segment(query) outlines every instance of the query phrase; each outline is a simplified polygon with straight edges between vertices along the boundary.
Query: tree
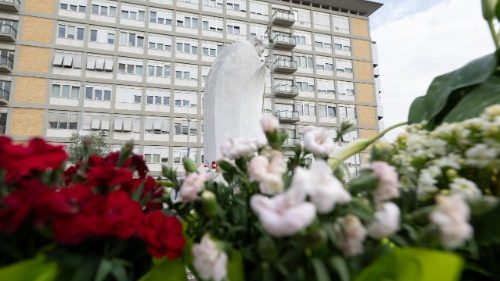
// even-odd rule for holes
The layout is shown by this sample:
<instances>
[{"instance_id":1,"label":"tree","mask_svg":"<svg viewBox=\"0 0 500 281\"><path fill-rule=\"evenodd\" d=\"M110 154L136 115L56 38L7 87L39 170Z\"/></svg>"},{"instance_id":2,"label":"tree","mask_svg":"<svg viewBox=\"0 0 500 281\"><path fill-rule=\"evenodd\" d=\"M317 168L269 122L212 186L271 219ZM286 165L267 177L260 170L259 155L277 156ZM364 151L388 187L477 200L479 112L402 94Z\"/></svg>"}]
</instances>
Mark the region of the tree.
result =
<instances>
[{"instance_id":1,"label":"tree","mask_svg":"<svg viewBox=\"0 0 500 281\"><path fill-rule=\"evenodd\" d=\"M108 153L110 149L105 137L100 133L90 133L92 134L84 135L74 134L71 136L70 143L68 148L69 158L69 162L74 164L82 160L85 155L104 155Z\"/></svg>"}]
</instances>

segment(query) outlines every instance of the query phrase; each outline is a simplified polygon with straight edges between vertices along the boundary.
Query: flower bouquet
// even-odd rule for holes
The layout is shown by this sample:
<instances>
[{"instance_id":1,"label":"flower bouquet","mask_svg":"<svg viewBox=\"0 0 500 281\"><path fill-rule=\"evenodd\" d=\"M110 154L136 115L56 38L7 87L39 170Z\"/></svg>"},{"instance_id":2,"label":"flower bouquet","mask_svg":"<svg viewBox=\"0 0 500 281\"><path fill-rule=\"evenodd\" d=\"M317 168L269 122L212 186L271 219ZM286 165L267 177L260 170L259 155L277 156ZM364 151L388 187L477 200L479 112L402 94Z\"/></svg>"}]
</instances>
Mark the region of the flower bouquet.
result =
<instances>
[{"instance_id":1,"label":"flower bouquet","mask_svg":"<svg viewBox=\"0 0 500 281\"><path fill-rule=\"evenodd\" d=\"M148 170L141 156L131 154L132 146L127 144L120 152L111 153L105 157L85 155L83 161L66 169L63 167L68 156L62 146L51 145L40 139L32 139L26 145L16 144L6 137L0 137L0 280L119 280L170 280L156 276L154 271L166 266L173 276L177 274L185 279L183 263L171 261L168 265L163 259L174 260L180 256L185 243L180 222L177 218L165 215L162 209L163 186L146 174ZM153 267L153 257L157 259Z\"/></svg>"}]
</instances>

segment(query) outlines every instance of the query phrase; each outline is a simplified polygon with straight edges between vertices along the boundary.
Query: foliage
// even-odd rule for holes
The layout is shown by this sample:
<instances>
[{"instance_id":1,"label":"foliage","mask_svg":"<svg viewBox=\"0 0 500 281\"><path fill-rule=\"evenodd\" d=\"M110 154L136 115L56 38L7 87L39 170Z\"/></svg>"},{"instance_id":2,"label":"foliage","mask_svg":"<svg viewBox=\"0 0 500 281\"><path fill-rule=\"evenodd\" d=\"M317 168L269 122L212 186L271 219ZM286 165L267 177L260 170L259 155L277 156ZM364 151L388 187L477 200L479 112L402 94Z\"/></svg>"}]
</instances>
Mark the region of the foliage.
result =
<instances>
[{"instance_id":1,"label":"foliage","mask_svg":"<svg viewBox=\"0 0 500 281\"><path fill-rule=\"evenodd\" d=\"M107 142L106 137L99 133L92 133L85 135L73 134L70 139L70 143L68 149L69 157L67 162L74 164L79 162L83 160L85 155L93 155L102 156L106 155L109 151L109 145Z\"/></svg>"}]
</instances>

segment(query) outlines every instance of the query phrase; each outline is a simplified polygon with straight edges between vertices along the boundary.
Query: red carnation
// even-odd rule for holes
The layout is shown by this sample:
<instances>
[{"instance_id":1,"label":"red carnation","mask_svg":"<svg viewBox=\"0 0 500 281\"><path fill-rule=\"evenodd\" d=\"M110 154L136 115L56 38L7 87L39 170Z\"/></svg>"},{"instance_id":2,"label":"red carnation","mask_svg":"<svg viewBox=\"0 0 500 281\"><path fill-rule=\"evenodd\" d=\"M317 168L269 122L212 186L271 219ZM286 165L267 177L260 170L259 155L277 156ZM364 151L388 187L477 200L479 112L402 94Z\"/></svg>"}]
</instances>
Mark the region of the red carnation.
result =
<instances>
[{"instance_id":1,"label":"red carnation","mask_svg":"<svg viewBox=\"0 0 500 281\"><path fill-rule=\"evenodd\" d=\"M170 259L174 259L180 256L185 243L182 231L182 226L178 219L172 216L166 216L160 211L155 211L145 215L142 226L139 230L139 237L147 243L148 251L152 256L159 258L166 256Z\"/></svg>"},{"instance_id":2,"label":"red carnation","mask_svg":"<svg viewBox=\"0 0 500 281\"><path fill-rule=\"evenodd\" d=\"M23 176L32 171L43 171L49 169L56 169L60 167L67 158L67 154L62 146L51 145L39 138L31 139L27 145L14 144L10 138L1 136L0 139L0 169L7 170L7 178L10 179L16 175Z\"/></svg>"},{"instance_id":3,"label":"red carnation","mask_svg":"<svg viewBox=\"0 0 500 281\"><path fill-rule=\"evenodd\" d=\"M138 202L132 200L128 194L123 191L117 191L111 193L107 196L101 211L102 215L101 225L102 229L105 229L105 235L110 236L117 237L121 239L126 239L135 234L140 225L143 213L141 206Z\"/></svg>"},{"instance_id":4,"label":"red carnation","mask_svg":"<svg viewBox=\"0 0 500 281\"><path fill-rule=\"evenodd\" d=\"M88 171L87 176L89 183L95 186L106 186L112 188L116 186L127 184L132 184L133 179L133 175L132 171L127 168L123 168L115 167L114 159L108 157L104 158L97 156L92 156L89 158L90 168Z\"/></svg>"}]
</instances>

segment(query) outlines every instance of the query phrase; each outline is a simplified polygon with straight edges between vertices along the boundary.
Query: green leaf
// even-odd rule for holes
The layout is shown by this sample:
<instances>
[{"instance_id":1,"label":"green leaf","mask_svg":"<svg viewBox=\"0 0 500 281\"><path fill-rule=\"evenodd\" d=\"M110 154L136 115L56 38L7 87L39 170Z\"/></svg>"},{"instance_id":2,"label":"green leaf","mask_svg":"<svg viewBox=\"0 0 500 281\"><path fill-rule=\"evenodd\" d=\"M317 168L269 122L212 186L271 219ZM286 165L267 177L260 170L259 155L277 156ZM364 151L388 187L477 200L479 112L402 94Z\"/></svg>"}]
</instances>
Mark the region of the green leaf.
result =
<instances>
[{"instance_id":1,"label":"green leaf","mask_svg":"<svg viewBox=\"0 0 500 281\"><path fill-rule=\"evenodd\" d=\"M197 167L194 161L191 159L187 157L183 158L183 165L187 173L192 173L197 171Z\"/></svg>"},{"instance_id":2,"label":"green leaf","mask_svg":"<svg viewBox=\"0 0 500 281\"><path fill-rule=\"evenodd\" d=\"M419 123L425 120L425 116L427 115L426 111L425 102L425 96L420 96L422 97L417 97L412 103L409 111L408 122L409 124L418 123Z\"/></svg>"},{"instance_id":3,"label":"green leaf","mask_svg":"<svg viewBox=\"0 0 500 281\"><path fill-rule=\"evenodd\" d=\"M102 281L110 274L112 266L112 264L108 259L103 258L101 261L97 270L97 273L95 277L94 281Z\"/></svg>"},{"instance_id":4,"label":"green leaf","mask_svg":"<svg viewBox=\"0 0 500 281\"><path fill-rule=\"evenodd\" d=\"M396 249L392 252L381 257L355 277L354 281L371 281L375 280L380 281L386 280L397 281L459 281L464 262L460 256L455 254L442 251L429 250L413 248L403 248L401 249Z\"/></svg>"},{"instance_id":5,"label":"green leaf","mask_svg":"<svg viewBox=\"0 0 500 281\"><path fill-rule=\"evenodd\" d=\"M0 280L17 281L24 281L28 280L33 281L52 281L56 280L58 269L56 261L48 261L44 255L39 255L34 258L18 262L17 263L2 267L0 267Z\"/></svg>"},{"instance_id":6,"label":"green leaf","mask_svg":"<svg viewBox=\"0 0 500 281\"><path fill-rule=\"evenodd\" d=\"M348 268L346 262L343 258L339 256L335 256L329 261L336 270L339 276L341 281L350 281L350 276Z\"/></svg>"},{"instance_id":7,"label":"green leaf","mask_svg":"<svg viewBox=\"0 0 500 281\"><path fill-rule=\"evenodd\" d=\"M236 250L233 250L230 255L229 260L227 265L228 275L228 280L231 281L244 281L244 274L243 261L242 256L240 252Z\"/></svg>"},{"instance_id":8,"label":"green leaf","mask_svg":"<svg viewBox=\"0 0 500 281\"><path fill-rule=\"evenodd\" d=\"M486 21L490 21L494 18L495 14L495 9L497 2L497 0L482 0L482 9L483 17Z\"/></svg>"},{"instance_id":9,"label":"green leaf","mask_svg":"<svg viewBox=\"0 0 500 281\"><path fill-rule=\"evenodd\" d=\"M496 7L495 11L497 19L500 21L500 1L497 1Z\"/></svg>"},{"instance_id":10,"label":"green leaf","mask_svg":"<svg viewBox=\"0 0 500 281\"><path fill-rule=\"evenodd\" d=\"M119 263L113 262L111 270L111 273L116 280L119 281L129 281L126 270L124 265Z\"/></svg>"},{"instance_id":11,"label":"green leaf","mask_svg":"<svg viewBox=\"0 0 500 281\"><path fill-rule=\"evenodd\" d=\"M446 116L443 120L443 122L457 122L479 116L483 112L486 107L496 104L500 104L500 76L492 76L482 84L473 89L464 97L458 103Z\"/></svg>"},{"instance_id":12,"label":"green leaf","mask_svg":"<svg viewBox=\"0 0 500 281\"><path fill-rule=\"evenodd\" d=\"M497 62L497 57L495 53L493 53L477 59L454 71L437 77L433 80L427 91L422 105L419 99L415 105L412 105L412 110L409 115L413 119L409 122L419 120L418 116L425 108L425 116L422 116L431 123L438 124L440 120L438 120L438 115L442 117L446 115L445 109L451 97L455 95L463 94L463 91L456 91L462 89L476 85L486 81L496 68Z\"/></svg>"},{"instance_id":13,"label":"green leaf","mask_svg":"<svg viewBox=\"0 0 500 281\"><path fill-rule=\"evenodd\" d=\"M327 267L325 265L321 260L317 258L313 258L311 261L313 267L315 272L316 278L315 280L320 281L331 281L328 271Z\"/></svg>"},{"instance_id":14,"label":"green leaf","mask_svg":"<svg viewBox=\"0 0 500 281\"><path fill-rule=\"evenodd\" d=\"M181 259L171 260L163 259L161 260L155 260L153 268L144 275L139 281L187 281L186 267Z\"/></svg>"}]
</instances>

